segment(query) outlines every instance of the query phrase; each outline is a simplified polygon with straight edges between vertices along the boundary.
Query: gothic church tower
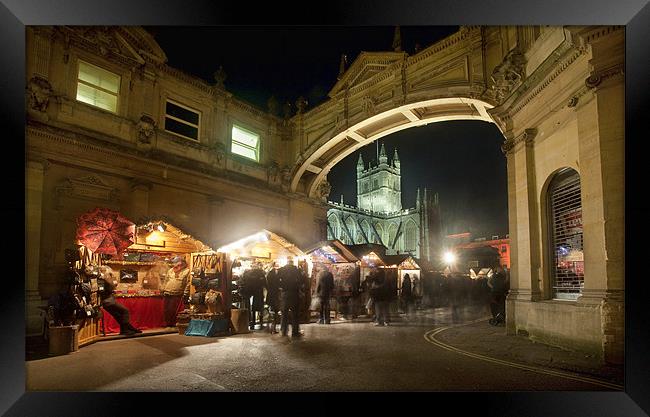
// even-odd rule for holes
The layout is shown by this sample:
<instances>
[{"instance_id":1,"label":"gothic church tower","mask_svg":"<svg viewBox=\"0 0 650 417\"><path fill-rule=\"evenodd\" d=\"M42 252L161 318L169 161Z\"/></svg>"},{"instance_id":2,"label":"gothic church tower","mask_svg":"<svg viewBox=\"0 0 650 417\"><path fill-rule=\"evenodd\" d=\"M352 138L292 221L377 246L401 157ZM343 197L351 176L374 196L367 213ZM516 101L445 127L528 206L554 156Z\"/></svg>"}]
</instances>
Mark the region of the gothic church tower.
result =
<instances>
[{"instance_id":1,"label":"gothic church tower","mask_svg":"<svg viewBox=\"0 0 650 417\"><path fill-rule=\"evenodd\" d=\"M389 162L386 152L384 144L382 144L378 164L373 167L371 162L366 170L360 153L357 165L357 206L361 209L379 213L394 213L402 210L401 195L401 184L400 163L396 148L394 152L393 160Z\"/></svg>"}]
</instances>

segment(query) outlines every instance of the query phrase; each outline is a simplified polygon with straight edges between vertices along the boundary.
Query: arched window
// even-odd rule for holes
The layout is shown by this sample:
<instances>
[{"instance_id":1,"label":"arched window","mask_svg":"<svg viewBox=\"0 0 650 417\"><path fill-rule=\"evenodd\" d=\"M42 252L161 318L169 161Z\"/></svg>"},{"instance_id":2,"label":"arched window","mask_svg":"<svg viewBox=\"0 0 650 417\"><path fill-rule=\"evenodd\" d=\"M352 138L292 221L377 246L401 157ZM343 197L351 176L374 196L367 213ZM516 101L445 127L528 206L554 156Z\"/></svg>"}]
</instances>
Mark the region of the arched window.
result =
<instances>
[{"instance_id":1,"label":"arched window","mask_svg":"<svg viewBox=\"0 0 650 417\"><path fill-rule=\"evenodd\" d=\"M583 225L582 218L580 175L573 169L567 168L558 172L550 182L548 190L548 213L550 256L551 261L550 272L552 297L556 299L566 299L575 300L582 292L584 285Z\"/></svg>"},{"instance_id":2,"label":"arched window","mask_svg":"<svg viewBox=\"0 0 650 417\"><path fill-rule=\"evenodd\" d=\"M404 230L404 252L415 252L417 247L417 226L413 220L409 220L406 224Z\"/></svg>"},{"instance_id":3,"label":"arched window","mask_svg":"<svg viewBox=\"0 0 650 417\"><path fill-rule=\"evenodd\" d=\"M393 246L395 239L398 227L395 223L391 223L388 228L388 238L386 243L388 248L393 248L397 249L397 245Z\"/></svg>"},{"instance_id":4,"label":"arched window","mask_svg":"<svg viewBox=\"0 0 650 417\"><path fill-rule=\"evenodd\" d=\"M364 220L361 221L361 227L367 238L368 239L368 243L374 243L373 240L373 236L374 234L371 229L370 225L368 221L364 219Z\"/></svg>"},{"instance_id":5,"label":"arched window","mask_svg":"<svg viewBox=\"0 0 650 417\"><path fill-rule=\"evenodd\" d=\"M385 244L384 239L385 241L384 235L384 231L383 227L381 223L376 223L375 226L376 231L379 236L381 239L381 241L378 241L376 235L374 235L374 239L375 243L384 244Z\"/></svg>"},{"instance_id":6,"label":"arched window","mask_svg":"<svg viewBox=\"0 0 650 417\"><path fill-rule=\"evenodd\" d=\"M339 239L340 233L340 227L338 219L336 215L330 215L328 218L328 222L330 227L328 229L328 239Z\"/></svg>"},{"instance_id":7,"label":"arched window","mask_svg":"<svg viewBox=\"0 0 650 417\"><path fill-rule=\"evenodd\" d=\"M348 238L349 244L355 244L354 240L356 235L357 229L354 218L350 215L345 221L348 230L350 234L350 236L345 236Z\"/></svg>"}]
</instances>

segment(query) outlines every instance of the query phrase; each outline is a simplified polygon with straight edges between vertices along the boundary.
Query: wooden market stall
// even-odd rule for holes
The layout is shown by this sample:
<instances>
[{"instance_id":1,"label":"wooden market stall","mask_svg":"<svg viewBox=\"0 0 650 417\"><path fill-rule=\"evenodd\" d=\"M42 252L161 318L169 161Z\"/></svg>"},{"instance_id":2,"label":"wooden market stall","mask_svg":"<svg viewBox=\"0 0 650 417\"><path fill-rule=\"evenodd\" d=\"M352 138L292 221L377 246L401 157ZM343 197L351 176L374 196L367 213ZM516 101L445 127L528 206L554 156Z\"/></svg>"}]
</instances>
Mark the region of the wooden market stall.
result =
<instances>
[{"instance_id":1,"label":"wooden market stall","mask_svg":"<svg viewBox=\"0 0 650 417\"><path fill-rule=\"evenodd\" d=\"M334 301L329 303L331 307L335 312L335 317L338 317L340 309L337 303L343 297L350 297L359 290L361 273L360 268L360 259L351 252L345 244L338 240L329 240L319 242L306 250L305 252L310 258L313 264L313 268L311 276L311 288L315 289L317 284L317 279L319 272L325 266L331 271L334 278L334 291L333 295ZM353 315L357 314L353 311Z\"/></svg>"},{"instance_id":2,"label":"wooden market stall","mask_svg":"<svg viewBox=\"0 0 650 417\"><path fill-rule=\"evenodd\" d=\"M248 312L244 307L243 300L238 292L238 278L242 276L245 271L251 269L256 264L260 264L265 274L272 268L278 268L286 265L289 257L293 259L295 265L301 269L307 278L311 270L311 261L302 250L285 238L268 230L264 229L222 246L217 249L218 253L227 255L229 264L232 266L230 271L233 288L230 292L231 319L233 327L237 333L244 333L248 331Z\"/></svg>"},{"instance_id":3,"label":"wooden market stall","mask_svg":"<svg viewBox=\"0 0 650 417\"><path fill-rule=\"evenodd\" d=\"M171 260L178 256L184 258L190 271L194 271L194 263L208 264L211 269L223 268L220 257L210 247L171 224L164 221L152 221L136 227L135 242L118 256L106 256L103 262L114 270L115 299L129 310L132 324L137 328L143 330L161 329L165 327L163 312L163 293L166 277L171 267ZM110 314L104 314L104 334L119 333L119 325ZM227 275L218 286L223 292L227 292ZM186 309L185 303L180 302L177 313ZM191 287L191 296L197 290ZM187 279L191 281L192 275Z\"/></svg>"},{"instance_id":4,"label":"wooden market stall","mask_svg":"<svg viewBox=\"0 0 650 417\"><path fill-rule=\"evenodd\" d=\"M419 281L421 269L415 259L411 255L405 254L400 255L385 255L382 261L386 264L385 268L396 268L398 277L397 286L398 290L401 290L403 280L405 275L408 274L410 278L416 277Z\"/></svg>"}]
</instances>

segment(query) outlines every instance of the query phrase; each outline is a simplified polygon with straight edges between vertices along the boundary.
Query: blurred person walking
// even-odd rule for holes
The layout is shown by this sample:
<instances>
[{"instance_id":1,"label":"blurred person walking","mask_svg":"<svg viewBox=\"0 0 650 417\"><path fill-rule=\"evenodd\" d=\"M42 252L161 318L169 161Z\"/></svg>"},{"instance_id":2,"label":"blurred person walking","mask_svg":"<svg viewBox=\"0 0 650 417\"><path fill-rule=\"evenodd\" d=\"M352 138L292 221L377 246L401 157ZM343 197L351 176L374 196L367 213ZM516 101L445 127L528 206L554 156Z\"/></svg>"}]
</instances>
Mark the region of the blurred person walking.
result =
<instances>
[{"instance_id":1,"label":"blurred person walking","mask_svg":"<svg viewBox=\"0 0 650 417\"><path fill-rule=\"evenodd\" d=\"M323 266L323 269L319 272L316 289L316 295L319 299L320 303L319 310L320 314L318 324L330 324L330 301L334 287L334 280L333 275L327 266Z\"/></svg>"},{"instance_id":2,"label":"blurred person walking","mask_svg":"<svg viewBox=\"0 0 650 417\"><path fill-rule=\"evenodd\" d=\"M298 337L302 336L299 329L300 315L300 295L303 284L302 275L300 271L294 264L292 258L288 258L287 264L278 270L279 286L281 293L281 307L282 311L281 324L281 332L282 336L288 336L289 312L291 312L291 317L292 337Z\"/></svg>"}]
</instances>

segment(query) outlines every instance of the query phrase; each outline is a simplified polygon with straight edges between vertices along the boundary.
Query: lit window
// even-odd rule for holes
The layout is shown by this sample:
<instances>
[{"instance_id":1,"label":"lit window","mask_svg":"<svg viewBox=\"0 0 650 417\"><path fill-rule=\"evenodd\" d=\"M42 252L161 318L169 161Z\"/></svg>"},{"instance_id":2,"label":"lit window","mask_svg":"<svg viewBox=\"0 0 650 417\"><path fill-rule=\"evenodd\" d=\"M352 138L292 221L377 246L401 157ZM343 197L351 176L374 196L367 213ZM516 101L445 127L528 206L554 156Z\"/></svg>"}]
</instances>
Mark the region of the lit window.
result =
<instances>
[{"instance_id":1,"label":"lit window","mask_svg":"<svg viewBox=\"0 0 650 417\"><path fill-rule=\"evenodd\" d=\"M255 161L259 161L259 154L260 136L250 131L244 129L237 126L233 126L232 131L232 137L231 152L233 153Z\"/></svg>"},{"instance_id":2,"label":"lit window","mask_svg":"<svg viewBox=\"0 0 650 417\"><path fill-rule=\"evenodd\" d=\"M120 76L101 68L82 61L78 61L78 73L77 92L76 99L81 102L106 110L116 113L120 82Z\"/></svg>"},{"instance_id":3,"label":"lit window","mask_svg":"<svg viewBox=\"0 0 650 417\"><path fill-rule=\"evenodd\" d=\"M197 111L168 99L166 102L165 117L165 130L179 136L197 141L199 137L200 113Z\"/></svg>"}]
</instances>

